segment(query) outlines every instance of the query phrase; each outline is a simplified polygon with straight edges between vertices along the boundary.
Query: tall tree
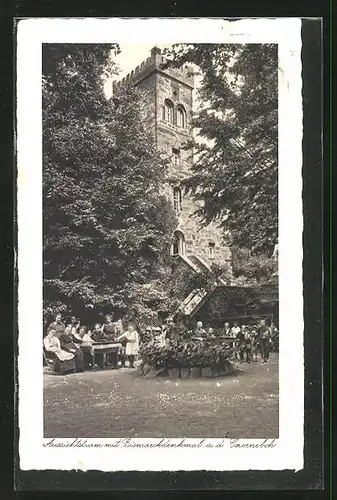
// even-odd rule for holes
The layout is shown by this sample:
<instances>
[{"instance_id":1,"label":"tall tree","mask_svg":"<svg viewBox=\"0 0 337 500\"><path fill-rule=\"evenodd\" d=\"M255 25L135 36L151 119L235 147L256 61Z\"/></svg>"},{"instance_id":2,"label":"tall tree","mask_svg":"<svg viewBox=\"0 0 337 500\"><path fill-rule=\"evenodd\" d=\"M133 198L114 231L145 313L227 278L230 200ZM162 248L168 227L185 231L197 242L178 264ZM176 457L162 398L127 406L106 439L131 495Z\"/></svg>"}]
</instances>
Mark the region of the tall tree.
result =
<instances>
[{"instance_id":1,"label":"tall tree","mask_svg":"<svg viewBox=\"0 0 337 500\"><path fill-rule=\"evenodd\" d=\"M94 307L96 311L137 314L152 305L140 300L135 304L136 290L164 273L168 265L166 261L175 219L171 206L160 192L160 188L165 179L167 166L165 159L159 155L151 138L144 129L141 117L141 100L137 91L130 87L123 88L108 101L103 90L104 74L113 70L110 53L119 47L102 45L71 45L44 45L43 63L43 183L44 205L44 300L46 313L71 309L75 314L86 315Z\"/></svg>"},{"instance_id":2,"label":"tall tree","mask_svg":"<svg viewBox=\"0 0 337 500\"><path fill-rule=\"evenodd\" d=\"M278 146L278 69L277 46L272 44L192 44L184 45L178 44L167 52L168 57L172 59L174 65L179 66L186 63L192 63L201 76L198 98L200 106L194 117L194 125L197 131L197 138L194 142L196 160L192 177L187 182L186 187L193 192L196 198L204 201L204 205L199 211L206 223L216 219L220 222L233 244L247 248L256 253L264 252L271 253L278 237L278 190L277 186L278 174L277 164Z\"/></svg>"}]
</instances>

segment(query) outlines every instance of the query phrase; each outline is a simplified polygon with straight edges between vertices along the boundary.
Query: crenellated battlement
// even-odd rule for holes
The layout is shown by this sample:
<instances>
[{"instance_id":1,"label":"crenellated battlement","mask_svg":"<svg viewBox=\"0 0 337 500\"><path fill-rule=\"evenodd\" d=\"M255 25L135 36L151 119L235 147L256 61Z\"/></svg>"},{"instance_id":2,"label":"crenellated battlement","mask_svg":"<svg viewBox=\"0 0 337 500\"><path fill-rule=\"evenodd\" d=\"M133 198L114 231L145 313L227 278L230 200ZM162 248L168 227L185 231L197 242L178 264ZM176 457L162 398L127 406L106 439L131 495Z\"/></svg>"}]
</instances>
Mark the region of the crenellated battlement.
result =
<instances>
[{"instance_id":1,"label":"crenellated battlement","mask_svg":"<svg viewBox=\"0 0 337 500\"><path fill-rule=\"evenodd\" d=\"M142 80L154 71L164 72L176 80L186 85L191 88L194 88L194 81L193 68L187 65L180 68L164 68L164 66L167 62L167 59L162 55L161 51L158 47L154 47L151 51L151 56L144 61L121 80L113 82L113 90L117 89L121 86L133 84L136 85Z\"/></svg>"}]
</instances>

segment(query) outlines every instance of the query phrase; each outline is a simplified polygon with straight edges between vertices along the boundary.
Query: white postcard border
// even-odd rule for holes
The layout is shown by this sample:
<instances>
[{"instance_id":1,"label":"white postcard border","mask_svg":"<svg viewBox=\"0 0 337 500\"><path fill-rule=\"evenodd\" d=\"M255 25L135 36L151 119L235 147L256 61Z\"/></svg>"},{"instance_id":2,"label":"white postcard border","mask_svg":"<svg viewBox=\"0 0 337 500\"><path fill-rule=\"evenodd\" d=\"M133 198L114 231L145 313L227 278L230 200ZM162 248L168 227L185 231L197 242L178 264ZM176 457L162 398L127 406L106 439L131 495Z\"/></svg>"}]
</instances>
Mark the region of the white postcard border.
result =
<instances>
[{"instance_id":1,"label":"white postcard border","mask_svg":"<svg viewBox=\"0 0 337 500\"><path fill-rule=\"evenodd\" d=\"M228 20L214 19L36 19L19 20L17 40L17 141L18 163L18 310L19 336L18 345L19 427L20 433L19 446L20 466L22 470L71 469L112 471L123 470L155 471L198 470L300 470L303 466L304 372L303 352L302 217L302 133L301 20L289 18ZM117 439L85 440L98 447L50 447L43 438L43 386L41 345L42 333L42 134L41 102L42 44L51 42L134 43L171 43L180 42L231 43L277 43L279 48L279 257L280 341L279 366L280 386L279 437L270 448L261 447L261 440L240 440L241 448L233 447L228 438L220 448L215 446L223 440L207 438L199 448L137 448L126 446L115 449L111 446ZM135 443L158 443L161 439L133 439ZM200 443L201 439L185 439L186 443ZM56 442L70 443L75 440L65 439ZM256 443L258 448L244 447ZM224 437L228 430L224 425ZM170 441L179 443L181 439Z\"/></svg>"}]
</instances>

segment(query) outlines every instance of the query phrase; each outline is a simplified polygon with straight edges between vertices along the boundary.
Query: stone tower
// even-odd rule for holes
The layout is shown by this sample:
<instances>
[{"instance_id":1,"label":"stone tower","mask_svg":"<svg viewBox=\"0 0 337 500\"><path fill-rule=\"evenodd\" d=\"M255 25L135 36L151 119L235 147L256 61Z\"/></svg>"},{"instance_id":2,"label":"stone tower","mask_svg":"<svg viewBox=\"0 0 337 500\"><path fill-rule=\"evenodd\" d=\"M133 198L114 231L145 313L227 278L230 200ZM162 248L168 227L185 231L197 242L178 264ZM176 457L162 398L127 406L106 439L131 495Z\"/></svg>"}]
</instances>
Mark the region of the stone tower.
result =
<instances>
[{"instance_id":1,"label":"stone tower","mask_svg":"<svg viewBox=\"0 0 337 500\"><path fill-rule=\"evenodd\" d=\"M144 91L145 107L145 123L148 129L153 135L158 148L171 157L170 184L165 190L170 198L178 219L178 226L173 236L172 255L176 258L182 260L196 272L208 269L212 263L231 264L231 253L229 248L223 244L221 232L215 224L211 223L206 227L202 227L200 221L193 214L198 207L197 203L190 197L186 195L181 187L181 181L187 178L191 173L191 168L193 164L193 151L184 149L184 145L192 138L191 117L192 119L194 79L192 68L187 66L178 69L168 68L162 68L166 61L158 47L153 47L150 57L119 82L114 82L114 89L121 85L132 84Z\"/></svg>"}]
</instances>

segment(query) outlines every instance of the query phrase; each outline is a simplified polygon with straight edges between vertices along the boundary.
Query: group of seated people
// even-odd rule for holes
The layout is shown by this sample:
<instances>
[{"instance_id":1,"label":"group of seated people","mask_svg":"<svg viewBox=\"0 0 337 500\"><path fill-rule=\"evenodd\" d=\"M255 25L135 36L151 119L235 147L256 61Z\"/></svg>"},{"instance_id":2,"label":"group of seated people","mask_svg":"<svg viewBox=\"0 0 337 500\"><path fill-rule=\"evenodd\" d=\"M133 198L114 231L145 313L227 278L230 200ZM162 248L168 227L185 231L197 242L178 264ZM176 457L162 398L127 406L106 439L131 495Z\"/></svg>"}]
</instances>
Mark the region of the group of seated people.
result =
<instances>
[{"instance_id":1,"label":"group of seated people","mask_svg":"<svg viewBox=\"0 0 337 500\"><path fill-rule=\"evenodd\" d=\"M104 324L96 323L91 332L86 326L80 324L76 317L72 317L70 323L66 325L62 320L61 314L58 314L53 322L48 326L46 335L43 342L45 351L48 356L51 352L55 359L55 370L60 372L73 371L81 372L88 368L93 368L93 358L92 354L94 347L98 344L115 344L117 349L107 354L107 362L111 363L113 368L125 367L127 357L128 359L130 368L134 368L134 363L138 350L138 333L135 327L130 323L126 331L123 331L123 326L121 321L113 322L111 316L106 316ZM102 352L98 352L95 356L98 365L103 368L105 358Z\"/></svg>"},{"instance_id":2,"label":"group of seated people","mask_svg":"<svg viewBox=\"0 0 337 500\"><path fill-rule=\"evenodd\" d=\"M55 359L55 370L60 372L75 371L80 372L88 368L93 368L93 349L98 345L114 344L116 349L108 353L106 359L101 351L95 351L95 359L99 367L104 368L104 362L108 362L114 368L125 368L127 358L130 368L134 368L135 359L138 353L139 345L150 341L167 343L174 334L176 327L172 318L168 318L163 326L155 328L147 327L144 332L139 334L135 326L130 322L124 332L122 321L113 322L111 315L106 316L104 324L96 323L91 331L73 316L68 324L63 322L61 314L58 314L53 322L48 326L46 335L43 342L46 354L52 353ZM237 357L242 361L256 361L259 353L265 363L269 358L269 354L272 347L278 346L278 330L272 322L269 327L262 318L258 325L240 325L235 321L231 327L230 323L226 322L223 329L215 331L212 327L204 328L203 323L198 321L193 333L195 340L212 341L220 336L229 339Z\"/></svg>"}]
</instances>

